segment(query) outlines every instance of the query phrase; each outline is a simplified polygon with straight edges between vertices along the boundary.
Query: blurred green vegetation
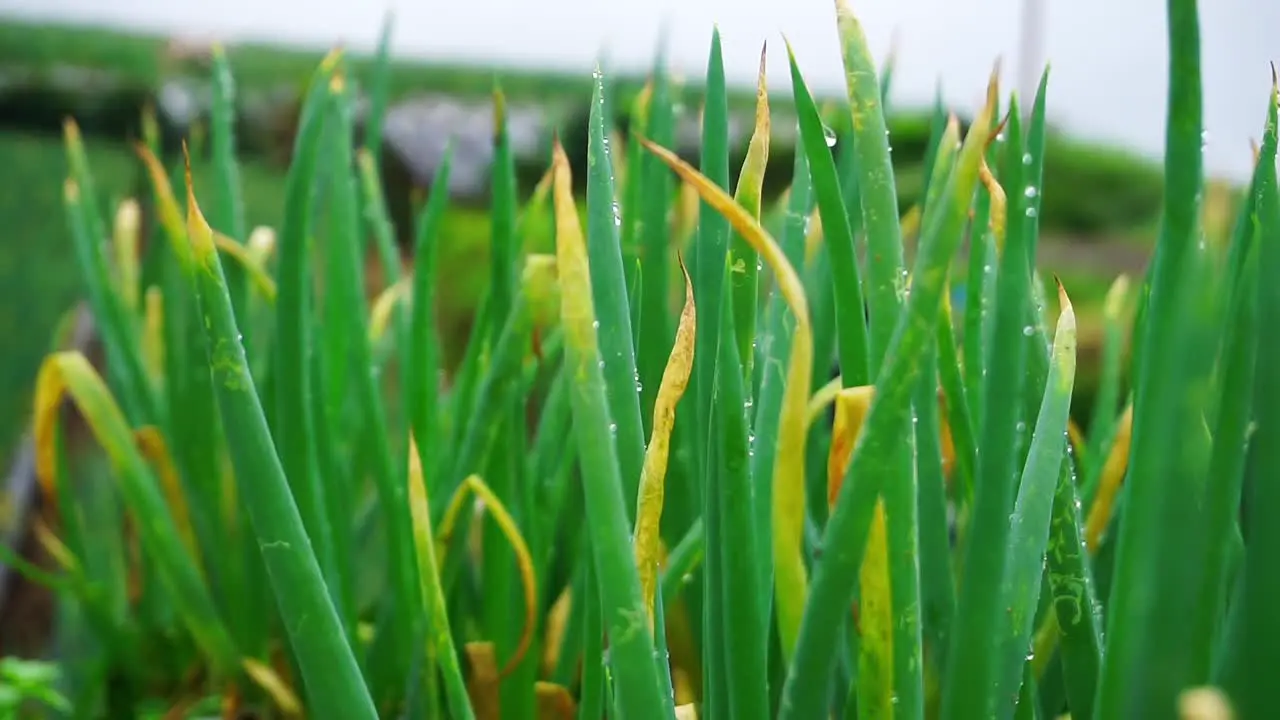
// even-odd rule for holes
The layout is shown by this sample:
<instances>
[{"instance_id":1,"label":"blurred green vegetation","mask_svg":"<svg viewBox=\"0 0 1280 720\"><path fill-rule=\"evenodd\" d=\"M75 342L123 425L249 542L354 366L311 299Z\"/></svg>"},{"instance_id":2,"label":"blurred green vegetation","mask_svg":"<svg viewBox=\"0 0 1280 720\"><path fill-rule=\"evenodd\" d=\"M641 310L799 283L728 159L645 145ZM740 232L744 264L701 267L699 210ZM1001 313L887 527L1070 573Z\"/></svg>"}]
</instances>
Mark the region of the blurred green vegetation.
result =
<instances>
[{"instance_id":1,"label":"blurred green vegetation","mask_svg":"<svg viewBox=\"0 0 1280 720\"><path fill-rule=\"evenodd\" d=\"M29 417L31 383L58 319L76 302L79 289L60 197L67 168L59 128L52 125L36 130L0 128L0 232L0 341L7 350L0 374L0 462L5 462ZM1042 225L1045 236L1069 237L1072 241L1150 242L1159 208L1162 178L1158 165L1128 153L1083 143L1053 132L1047 142ZM136 87L143 98L175 74L204 75L206 71L171 55L165 37L130 34L97 28L0 22L0 72L10 67L38 73L69 66L107 71L121 86ZM571 155L585 146L585 112L592 78L531 70L393 61L389 84L391 101L426 90L473 98L488 95L498 74L505 94L513 100L538 100L556 117L570 120L563 137ZM442 333L463 335L487 274L489 219L482 211L454 205L446 218L441 260L451 281L441 286ZM324 52L239 43L227 49L241 94L301 84ZM123 137L101 136L86 122L84 132L105 208L114 210L121 200L145 188L139 164ZM920 168L929 134L928 114L904 110L890 119L901 205L904 212L917 201L923 178ZM278 227L283 200L283 170L277 158L246 156L242 165L248 225ZM1077 307L1087 308L1103 294L1112 277L1095 274L1075 275ZM789 178L795 149L778 145L772 154L765 193ZM644 78L616 79L615 110L627 108ZM793 107L786 94L771 101L777 125L791 122ZM733 109L751 108L754 96L748 89L730 93ZM550 223L533 226L527 243L549 243ZM685 105L695 108L702 92L694 85L682 89ZM366 77L371 59L353 56L352 65Z\"/></svg>"}]
</instances>

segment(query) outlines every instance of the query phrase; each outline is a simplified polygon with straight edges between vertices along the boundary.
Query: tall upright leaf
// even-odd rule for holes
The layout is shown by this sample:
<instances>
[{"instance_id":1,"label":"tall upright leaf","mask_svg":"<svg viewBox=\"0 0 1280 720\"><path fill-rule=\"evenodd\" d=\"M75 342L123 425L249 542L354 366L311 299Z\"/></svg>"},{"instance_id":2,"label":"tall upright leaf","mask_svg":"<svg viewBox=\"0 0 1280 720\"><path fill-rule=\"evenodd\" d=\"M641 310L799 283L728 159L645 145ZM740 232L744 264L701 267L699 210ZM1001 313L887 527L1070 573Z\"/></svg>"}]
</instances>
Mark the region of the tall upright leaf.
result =
<instances>
[{"instance_id":1,"label":"tall upright leaf","mask_svg":"<svg viewBox=\"0 0 1280 720\"><path fill-rule=\"evenodd\" d=\"M1248 537L1240 589L1236 597L1240 605L1236 619L1247 632L1241 632L1235 649L1238 655L1228 659L1223 681L1242 717L1264 717L1274 705L1269 669L1276 666L1280 629L1274 610L1280 599L1280 576L1275 563L1275 554L1280 547L1280 536L1273 518L1280 507L1280 403L1280 373L1276 370L1280 357L1280 345L1272 332L1263 332L1257 340L1256 377L1253 390L1253 404L1257 425L1250 443L1248 475ZM1259 265L1256 302L1259 328L1273 328L1280 319L1280 288L1271 280L1280 269L1280 192L1277 188L1276 164L1277 132L1277 91L1274 66L1266 135L1259 163L1263 173L1256 189Z\"/></svg>"},{"instance_id":2,"label":"tall upright leaf","mask_svg":"<svg viewBox=\"0 0 1280 720\"><path fill-rule=\"evenodd\" d=\"M986 103L971 126L943 195L946 199L945 209L933 217L920 242L912 288L876 383L876 395L846 476L855 481L844 483L822 538L824 547L841 549L823 554L816 564L797 643L783 693L780 717L784 720L821 716L828 680L835 663L839 634L830 630L839 626L852 598L871 523L873 508L889 474L883 471L894 455L902 424L908 420L912 395L922 369L921 356L932 345L948 266L958 246L977 181L982 155L992 130L991 121L997 90L996 76L992 74Z\"/></svg>"},{"instance_id":3,"label":"tall upright leaf","mask_svg":"<svg viewBox=\"0 0 1280 720\"><path fill-rule=\"evenodd\" d=\"M614 676L627 680L616 685L616 707L621 717L649 719L665 716L663 694L653 659L655 642L645 630L645 610L637 569L632 557L625 500L613 435L604 370L597 337L596 320L586 246L573 200L569 164L561 145L554 145L557 260L561 286L561 320L565 334L565 359L574 376L583 380L572 384L573 429L583 470L589 543L594 560L606 631L610 641L609 660Z\"/></svg>"},{"instance_id":4,"label":"tall upright leaf","mask_svg":"<svg viewBox=\"0 0 1280 720\"><path fill-rule=\"evenodd\" d=\"M332 718L377 718L371 698L328 592L298 509L290 493L282 463L272 447L271 435L248 367L212 235L196 201L188 170L188 233L192 249L183 259L207 320L209 361L223 424L232 434L227 441L244 498L285 625L312 707Z\"/></svg>"},{"instance_id":5,"label":"tall upright leaf","mask_svg":"<svg viewBox=\"0 0 1280 720\"><path fill-rule=\"evenodd\" d=\"M1202 96L1198 10L1196 0L1168 0L1169 104L1166 137L1165 198L1160 235L1151 267L1150 292L1141 328L1132 438L1123 520L1120 524L1107 626L1109 630L1097 711L1103 717L1173 714L1178 694L1194 680L1192 657L1186 652L1193 626L1185 619L1191 614L1202 569L1186 561L1202 539L1184 530L1197 522L1207 462L1207 446L1202 418L1216 344L1205 343L1217 327L1212 303L1217 290L1207 272L1208 256L1198 237L1202 184Z\"/></svg>"}]
</instances>

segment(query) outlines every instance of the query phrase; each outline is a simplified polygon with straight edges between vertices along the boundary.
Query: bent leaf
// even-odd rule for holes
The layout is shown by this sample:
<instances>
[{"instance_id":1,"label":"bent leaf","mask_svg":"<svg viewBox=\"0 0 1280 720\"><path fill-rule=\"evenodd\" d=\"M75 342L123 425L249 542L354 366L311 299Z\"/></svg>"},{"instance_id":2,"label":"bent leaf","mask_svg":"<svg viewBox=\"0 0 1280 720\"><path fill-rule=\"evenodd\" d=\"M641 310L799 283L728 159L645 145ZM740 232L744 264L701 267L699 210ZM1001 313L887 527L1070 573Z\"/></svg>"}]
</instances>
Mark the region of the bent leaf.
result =
<instances>
[{"instance_id":1,"label":"bent leaf","mask_svg":"<svg viewBox=\"0 0 1280 720\"><path fill-rule=\"evenodd\" d=\"M479 476L474 474L467 477L455 492L448 506L436 540L438 551L443 552L447 548L456 523L470 492L479 498L512 547L521 576L525 598L525 620L518 646L501 671L500 677L505 677L513 671L528 650L533 637L538 607L536 579L531 553L515 521L497 496Z\"/></svg>"},{"instance_id":2,"label":"bent leaf","mask_svg":"<svg viewBox=\"0 0 1280 720\"><path fill-rule=\"evenodd\" d=\"M152 190L156 203L156 208L162 228L164 229L174 253L184 265L191 261L191 247L185 242L186 234L185 220L174 193L167 173L159 161L145 144L135 143L135 150L146 168L151 180Z\"/></svg>"},{"instance_id":3,"label":"bent leaf","mask_svg":"<svg viewBox=\"0 0 1280 720\"><path fill-rule=\"evenodd\" d=\"M776 242L754 217L713 182L669 150L641 137L640 142L699 192L704 201L727 219L740 236L760 254L773 270L778 287L796 319L780 421L773 481L773 536L779 632L785 657L789 657L798 636L808 583L804 562L803 539L805 504L805 468L806 406L811 385L813 345L807 298L798 275Z\"/></svg>"},{"instance_id":4,"label":"bent leaf","mask_svg":"<svg viewBox=\"0 0 1280 720\"><path fill-rule=\"evenodd\" d=\"M1002 255L1005 242L1007 223L1007 198L1002 186L994 176L990 170L984 159L979 169L979 178L990 194L989 227L995 239L998 256Z\"/></svg>"},{"instance_id":5,"label":"bent leaf","mask_svg":"<svg viewBox=\"0 0 1280 720\"><path fill-rule=\"evenodd\" d=\"M260 294L270 303L274 303L276 296L276 284L249 248L222 234L214 232L214 243L220 253L235 260L242 269L247 273Z\"/></svg>"},{"instance_id":6,"label":"bent leaf","mask_svg":"<svg viewBox=\"0 0 1280 720\"><path fill-rule=\"evenodd\" d=\"M806 411L807 425L811 426L826 409L832 405L843 390L842 377L838 376L829 381L810 398Z\"/></svg>"},{"instance_id":7,"label":"bent leaf","mask_svg":"<svg viewBox=\"0 0 1280 720\"><path fill-rule=\"evenodd\" d=\"M665 480L669 456L671 435L676 417L676 408L688 385L693 364L696 332L696 307L693 292L693 285L681 255L679 261L686 285L684 306L680 318L674 346L660 384L653 414L653 426L640 478L637 517L633 538L640 581L651 629L653 624L659 548L659 530L664 500Z\"/></svg>"},{"instance_id":8,"label":"bent leaf","mask_svg":"<svg viewBox=\"0 0 1280 720\"><path fill-rule=\"evenodd\" d=\"M35 398L35 434L37 476L49 499L56 497L53 483L58 459L55 446L55 432L63 397L70 397L108 457L116 473L121 494L137 529L143 548L154 564L160 581L196 642L221 674L231 674L238 663L238 654L191 556L187 553L166 501L136 444L134 434L103 379L80 352L60 352L49 356L42 365L36 381Z\"/></svg>"}]
</instances>

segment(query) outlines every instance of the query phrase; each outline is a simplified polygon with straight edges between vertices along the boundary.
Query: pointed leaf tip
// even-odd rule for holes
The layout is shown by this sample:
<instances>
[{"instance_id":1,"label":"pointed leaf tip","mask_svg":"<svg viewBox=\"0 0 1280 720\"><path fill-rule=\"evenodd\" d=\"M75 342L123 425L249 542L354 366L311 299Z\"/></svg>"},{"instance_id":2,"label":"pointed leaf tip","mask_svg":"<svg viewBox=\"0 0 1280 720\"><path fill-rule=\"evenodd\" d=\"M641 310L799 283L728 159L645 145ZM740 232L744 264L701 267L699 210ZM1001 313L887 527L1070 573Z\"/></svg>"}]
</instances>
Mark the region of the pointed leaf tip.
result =
<instances>
[{"instance_id":1,"label":"pointed leaf tip","mask_svg":"<svg viewBox=\"0 0 1280 720\"><path fill-rule=\"evenodd\" d=\"M1116 277L1109 289L1104 299L1104 315L1110 318L1118 318L1128 295L1130 279L1127 274L1122 273Z\"/></svg>"},{"instance_id":2,"label":"pointed leaf tip","mask_svg":"<svg viewBox=\"0 0 1280 720\"><path fill-rule=\"evenodd\" d=\"M1070 312L1074 317L1074 310L1065 287L1059 277L1055 273L1054 278L1058 291L1060 310L1064 313Z\"/></svg>"},{"instance_id":3,"label":"pointed leaf tip","mask_svg":"<svg viewBox=\"0 0 1280 720\"><path fill-rule=\"evenodd\" d=\"M189 151L185 139L182 144L184 163L184 174L187 193L187 231L188 239L198 262L210 262L210 258L216 259L216 246L212 230L199 207L194 190L194 184Z\"/></svg>"},{"instance_id":4,"label":"pointed leaf tip","mask_svg":"<svg viewBox=\"0 0 1280 720\"><path fill-rule=\"evenodd\" d=\"M1002 118L997 126L993 130L991 134L987 139L987 143L984 150L990 148L991 144L995 142L999 135L1004 129L1016 104L1016 93L1015 93L1009 109Z\"/></svg>"},{"instance_id":5,"label":"pointed leaf tip","mask_svg":"<svg viewBox=\"0 0 1280 720\"><path fill-rule=\"evenodd\" d=\"M329 72L340 62L346 49L340 44L331 49L321 62L321 67L324 72Z\"/></svg>"}]
</instances>

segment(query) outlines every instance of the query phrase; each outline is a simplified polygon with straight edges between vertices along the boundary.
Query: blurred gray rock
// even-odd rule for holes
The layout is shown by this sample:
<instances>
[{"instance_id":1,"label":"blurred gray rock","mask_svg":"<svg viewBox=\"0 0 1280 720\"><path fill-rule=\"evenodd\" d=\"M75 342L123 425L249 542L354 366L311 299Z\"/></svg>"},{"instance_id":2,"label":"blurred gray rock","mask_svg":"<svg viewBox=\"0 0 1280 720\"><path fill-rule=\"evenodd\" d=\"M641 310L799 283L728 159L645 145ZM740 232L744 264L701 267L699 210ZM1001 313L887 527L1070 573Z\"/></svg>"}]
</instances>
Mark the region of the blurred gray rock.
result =
<instances>
[{"instance_id":1,"label":"blurred gray rock","mask_svg":"<svg viewBox=\"0 0 1280 720\"><path fill-rule=\"evenodd\" d=\"M447 146L452 142L453 156L449 185L450 196L459 201L483 200L488 194L490 169L493 162L494 109L491 101L466 103L444 96L429 96L402 102L388 108L384 122L384 154L392 156L402 166L413 186L427 188L443 157ZM507 105L508 130L514 156L522 158L545 153L550 146L551 130L541 109Z\"/></svg>"},{"instance_id":2,"label":"blurred gray rock","mask_svg":"<svg viewBox=\"0 0 1280 720\"><path fill-rule=\"evenodd\" d=\"M491 170L494 160L494 110L492 101L462 101L451 96L434 95L419 97L394 104L386 110L383 128L382 173L388 210L402 247L411 247L419 193L431 190L432 180L442 161L447 147L452 144L453 152L448 188L451 203L455 205L485 206L489 199ZM541 108L507 104L506 114L513 155L517 164L547 158L554 129Z\"/></svg>"}]
</instances>

